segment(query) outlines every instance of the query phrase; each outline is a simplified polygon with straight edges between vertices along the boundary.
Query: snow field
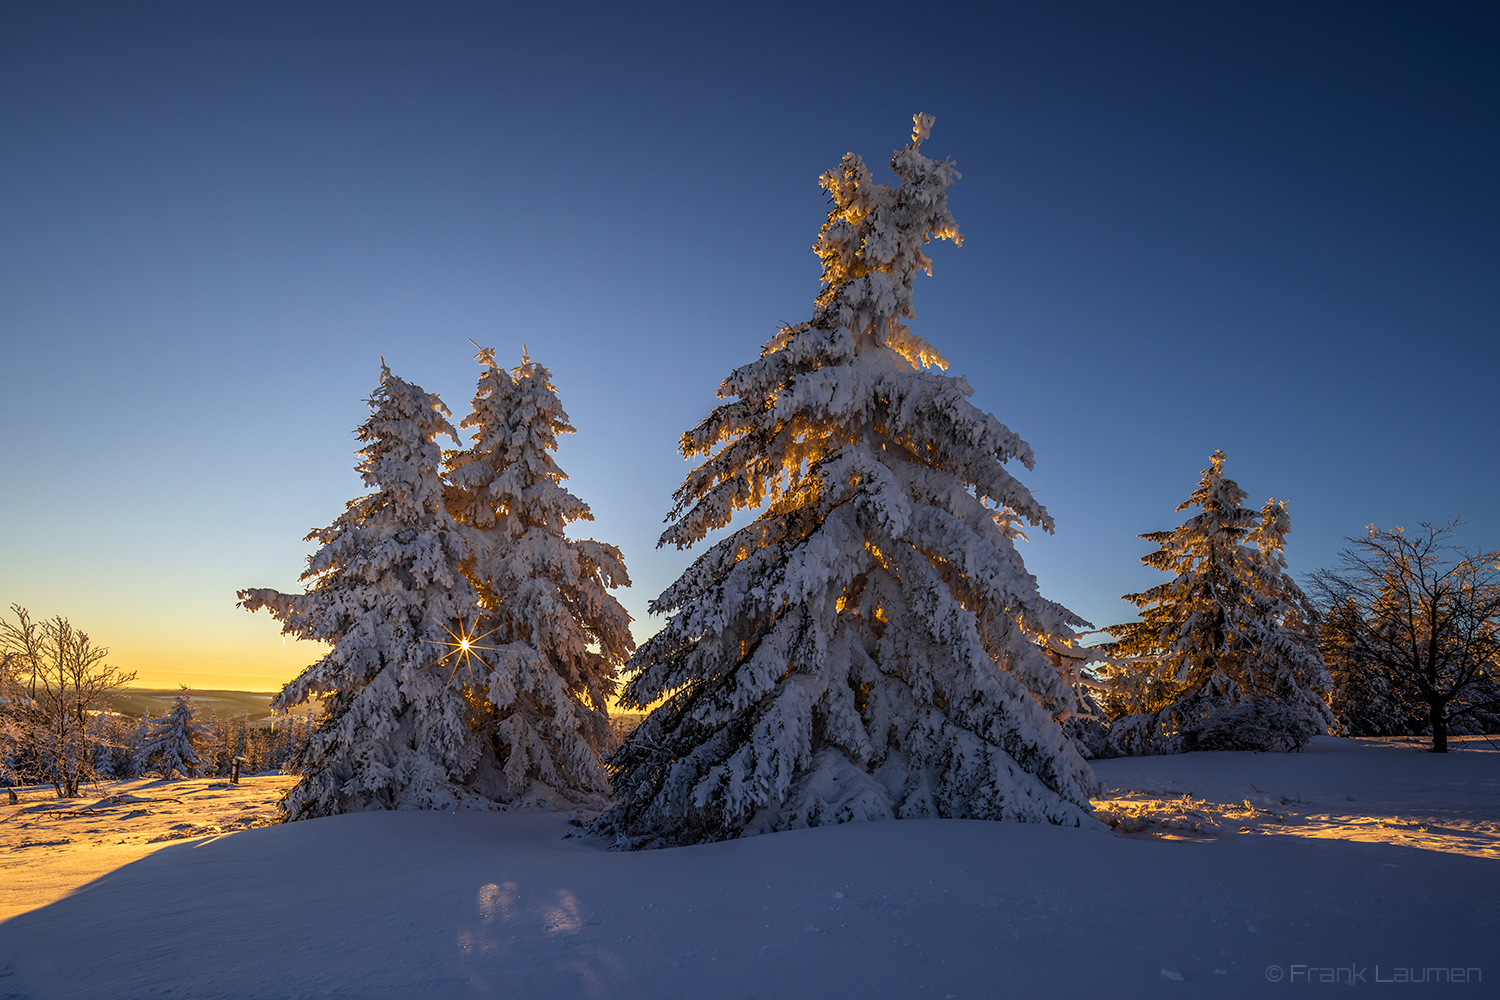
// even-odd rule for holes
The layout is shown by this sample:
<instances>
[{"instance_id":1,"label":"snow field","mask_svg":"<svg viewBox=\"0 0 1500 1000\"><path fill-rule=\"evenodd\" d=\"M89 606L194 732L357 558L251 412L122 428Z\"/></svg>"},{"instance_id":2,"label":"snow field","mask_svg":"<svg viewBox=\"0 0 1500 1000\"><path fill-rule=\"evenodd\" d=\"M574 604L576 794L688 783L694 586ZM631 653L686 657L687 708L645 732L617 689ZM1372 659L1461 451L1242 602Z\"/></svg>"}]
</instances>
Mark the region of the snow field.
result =
<instances>
[{"instance_id":1,"label":"snow field","mask_svg":"<svg viewBox=\"0 0 1500 1000\"><path fill-rule=\"evenodd\" d=\"M50 905L0 924L0 990L33 997L203 997L482 997L713 998L1062 996L1084 988L1121 996L1264 996L1325 987L1288 980L1293 966L1379 968L1478 967L1485 982L1444 987L1495 996L1495 941L1500 939L1500 868L1492 859L1421 847L1299 836L1293 823L1270 833L1182 840L1118 836L1034 824L931 820L849 824L676 849L619 854L563 835L572 829L560 813L394 812L336 816L169 845ZM1306 754L1203 754L1100 762L1105 782L1228 803L1251 783L1271 800L1299 790L1316 804L1353 794L1371 816L1388 805L1407 815L1496 821L1500 753L1467 751L1441 756L1330 739Z\"/></svg>"},{"instance_id":2,"label":"snow field","mask_svg":"<svg viewBox=\"0 0 1500 1000\"><path fill-rule=\"evenodd\" d=\"M1500 860L1500 738L1456 737L1449 741L1456 752L1441 756L1424 752L1425 743L1394 740L1362 740L1316 737L1304 754L1204 753L1169 757L1123 758L1093 762L1096 775L1112 789L1095 802L1096 812L1123 833L1173 834L1282 833L1305 837L1389 843Z\"/></svg>"},{"instance_id":3,"label":"snow field","mask_svg":"<svg viewBox=\"0 0 1500 1000\"><path fill-rule=\"evenodd\" d=\"M19 804L0 807L0 921L45 905L178 839L217 835L277 822L275 803L298 779L295 775L270 774L243 778L238 786L218 778L165 781L153 778L110 782L87 791L97 793L76 799L58 799L50 785L18 788Z\"/></svg>"}]
</instances>

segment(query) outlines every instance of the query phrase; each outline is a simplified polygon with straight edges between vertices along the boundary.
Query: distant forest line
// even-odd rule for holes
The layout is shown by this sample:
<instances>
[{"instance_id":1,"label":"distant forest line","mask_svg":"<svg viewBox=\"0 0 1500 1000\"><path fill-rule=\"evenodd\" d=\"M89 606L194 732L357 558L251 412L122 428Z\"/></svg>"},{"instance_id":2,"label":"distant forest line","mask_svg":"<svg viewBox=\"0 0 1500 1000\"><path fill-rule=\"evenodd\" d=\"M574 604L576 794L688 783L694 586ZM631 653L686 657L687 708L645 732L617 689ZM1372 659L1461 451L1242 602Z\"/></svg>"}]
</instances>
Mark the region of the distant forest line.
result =
<instances>
[{"instance_id":1,"label":"distant forest line","mask_svg":"<svg viewBox=\"0 0 1500 1000\"><path fill-rule=\"evenodd\" d=\"M192 698L200 713L206 715L211 709L224 718L246 713L252 723L274 716L269 705L277 691L258 692L227 690L207 690L191 689ZM181 688L122 688L110 695L111 708L123 715L138 719L145 715L160 716L170 709Z\"/></svg>"},{"instance_id":2,"label":"distant forest line","mask_svg":"<svg viewBox=\"0 0 1500 1000\"><path fill-rule=\"evenodd\" d=\"M269 705L277 692L272 691L260 692L228 690L203 690L191 689L191 695L201 717L211 710L215 711L222 717L232 717L244 712L252 723L274 717ZM157 716L164 715L180 692L180 688L123 688L111 695L111 708L123 715L137 719L147 714ZM611 713L612 728L622 740L645 718L646 713L618 712Z\"/></svg>"}]
</instances>

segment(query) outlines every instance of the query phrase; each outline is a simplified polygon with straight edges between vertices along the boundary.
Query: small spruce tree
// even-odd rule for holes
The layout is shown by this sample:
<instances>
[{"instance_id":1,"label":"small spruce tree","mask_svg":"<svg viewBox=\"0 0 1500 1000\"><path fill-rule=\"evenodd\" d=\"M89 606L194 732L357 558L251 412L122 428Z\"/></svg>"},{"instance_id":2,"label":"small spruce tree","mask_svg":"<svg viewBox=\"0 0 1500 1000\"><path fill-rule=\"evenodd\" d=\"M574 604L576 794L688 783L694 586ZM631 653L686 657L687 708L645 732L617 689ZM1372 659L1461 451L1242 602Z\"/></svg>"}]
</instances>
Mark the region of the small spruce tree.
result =
<instances>
[{"instance_id":1,"label":"small spruce tree","mask_svg":"<svg viewBox=\"0 0 1500 1000\"><path fill-rule=\"evenodd\" d=\"M893 154L894 186L878 183L854 153L820 179L834 204L815 246L823 264L823 286L810 321L780 330L755 361L731 373L718 390L725 403L681 439L681 452L702 462L681 487L660 544L686 548L729 523L737 511L760 508L760 516L705 551L649 608L671 620L633 656L622 705L639 710L665 698L611 759L620 804L593 823L592 831L631 848L695 843L800 827L896 817L960 817L1091 825L1092 773L1058 723L1079 706L1069 679L1046 656L1044 645L1070 645L1082 620L1040 595L1014 544L1024 523L1052 530L1052 518L1004 464L1033 465L1032 450L1019 436L970 402L967 380L940 375L947 362L910 328L914 275L931 267L922 247L932 239L961 239L945 199L958 171L920 151L934 119L918 114L910 144Z\"/></svg>"},{"instance_id":2,"label":"small spruce tree","mask_svg":"<svg viewBox=\"0 0 1500 1000\"><path fill-rule=\"evenodd\" d=\"M144 758L164 779L171 780L178 771L185 777L197 777L203 765L199 750L207 743L209 734L208 727L197 721L197 709L187 688L183 686L169 711L155 722L146 739L143 751Z\"/></svg>"},{"instance_id":3,"label":"small spruce tree","mask_svg":"<svg viewBox=\"0 0 1500 1000\"><path fill-rule=\"evenodd\" d=\"M523 353L522 364L508 373L496 363L493 349L481 348L476 358L483 366L470 415L460 425L475 431L473 446L447 454L449 510L470 532L473 557L466 570L477 589L482 610L475 661L482 665L479 675L470 674L471 700L482 714L501 782L490 794L502 800L607 792L610 784L599 754L612 742L606 703L616 690L617 670L634 649L629 615L608 590L630 584L619 549L590 539L570 541L564 533L570 523L593 518L588 506L562 486L566 476L553 459L558 435L574 431L551 383L550 372Z\"/></svg>"},{"instance_id":4,"label":"small spruce tree","mask_svg":"<svg viewBox=\"0 0 1500 1000\"><path fill-rule=\"evenodd\" d=\"M1115 641L1103 647L1113 656L1130 660L1104 668L1110 682L1111 742L1118 752L1130 755L1172 753L1198 749L1296 750L1333 723L1326 704L1328 674L1311 633L1309 603L1288 573L1282 550L1291 525L1285 504L1269 499L1260 511L1240 506L1248 494L1223 474L1224 452L1216 450L1195 491L1176 510L1199 509L1178 528L1139 536L1159 547L1140 561L1174 577L1167 583L1123 598L1141 608L1142 621L1108 627Z\"/></svg>"},{"instance_id":5,"label":"small spruce tree","mask_svg":"<svg viewBox=\"0 0 1500 1000\"><path fill-rule=\"evenodd\" d=\"M458 440L441 399L392 375L382 362L381 383L369 399L372 415L358 430L363 461L356 468L375 492L354 500L332 525L307 536L321 544L301 578L310 584L303 595L256 588L238 593L248 611L264 608L281 622L285 634L331 643L332 650L286 686L271 706L279 712L321 695L327 699L321 724L301 756L302 781L288 793L281 806L289 820L372 809L487 807L493 803L472 786L483 783L484 744L456 676L458 646L465 641L477 601L473 588L458 568L470 558L466 536L444 507L439 434Z\"/></svg>"}]
</instances>

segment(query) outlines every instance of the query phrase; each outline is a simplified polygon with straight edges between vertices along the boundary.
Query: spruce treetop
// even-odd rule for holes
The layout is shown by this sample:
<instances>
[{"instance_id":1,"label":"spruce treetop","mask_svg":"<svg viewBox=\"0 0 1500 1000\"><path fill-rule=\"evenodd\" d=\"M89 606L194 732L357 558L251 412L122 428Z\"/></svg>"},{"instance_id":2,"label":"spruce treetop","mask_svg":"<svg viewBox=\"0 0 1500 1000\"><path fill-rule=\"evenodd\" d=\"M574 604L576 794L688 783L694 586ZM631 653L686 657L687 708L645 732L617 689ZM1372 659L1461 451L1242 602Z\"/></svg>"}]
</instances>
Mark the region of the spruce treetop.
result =
<instances>
[{"instance_id":1,"label":"spruce treetop","mask_svg":"<svg viewBox=\"0 0 1500 1000\"><path fill-rule=\"evenodd\" d=\"M896 152L890 163L900 182L895 188L875 181L859 155L848 153L840 166L819 179L835 203L814 247L823 263L823 286L811 321L782 329L762 350L760 359L736 370L719 386L718 397L739 399L721 407L681 439L680 450L688 458L712 455L679 488L661 543L685 548L730 521L736 511L772 502L807 486L807 465L843 444L868 441L897 459L958 472L980 497L1016 518L1052 531L1052 518L1001 464L1013 458L1032 469L1035 459L1029 446L1000 422L967 402L972 390L964 378L943 380L942 386L914 376L929 368L947 369L946 359L900 320L913 317L912 296L916 273L931 273L931 262L922 249L934 239L962 240L947 204L947 188L961 176L950 161L932 161L919 151L935 119L918 114L910 145Z\"/></svg>"},{"instance_id":2,"label":"spruce treetop","mask_svg":"<svg viewBox=\"0 0 1500 1000\"><path fill-rule=\"evenodd\" d=\"M480 348L476 358L483 366L471 413L460 426L478 431L471 447L447 453L448 477L454 488L450 506L463 522L486 530L496 526L513 538L536 526L560 535L570 522L594 519L588 506L560 485L568 478L554 460L558 436L576 432L559 400L548 369L532 360L523 348L522 364L508 372L497 364L492 348Z\"/></svg>"},{"instance_id":3,"label":"spruce treetop","mask_svg":"<svg viewBox=\"0 0 1500 1000\"><path fill-rule=\"evenodd\" d=\"M367 401L373 413L355 432L364 446L357 452L363 459L356 467L366 485L376 488L379 493L351 504L366 519L380 507L388 507L398 521L408 524L424 523L443 510L441 480L433 475L441 466L442 452L435 439L442 434L456 441L458 436L449 419L452 414L439 397L393 375L382 357L380 383ZM325 540L316 532L307 539Z\"/></svg>"}]
</instances>

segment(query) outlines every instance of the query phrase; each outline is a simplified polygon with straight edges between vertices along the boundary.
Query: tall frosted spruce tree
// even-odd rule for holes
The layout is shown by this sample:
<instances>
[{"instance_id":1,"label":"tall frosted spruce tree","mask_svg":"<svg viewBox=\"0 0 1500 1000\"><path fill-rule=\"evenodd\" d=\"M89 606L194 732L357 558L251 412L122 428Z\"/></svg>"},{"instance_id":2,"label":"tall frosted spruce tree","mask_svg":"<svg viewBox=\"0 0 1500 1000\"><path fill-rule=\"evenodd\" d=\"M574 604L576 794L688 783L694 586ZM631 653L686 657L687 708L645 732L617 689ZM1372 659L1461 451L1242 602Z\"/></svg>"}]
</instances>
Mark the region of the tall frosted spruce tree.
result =
<instances>
[{"instance_id":1,"label":"tall frosted spruce tree","mask_svg":"<svg viewBox=\"0 0 1500 1000\"><path fill-rule=\"evenodd\" d=\"M1216 450L1195 491L1176 510L1199 509L1178 528L1139 536L1159 547L1140 561L1174 577L1169 582L1123 598L1140 607L1143 621L1108 627L1116 640L1105 648L1116 657L1134 658L1106 669L1113 689L1108 701L1116 717L1109 737L1117 752L1132 755L1172 753L1197 749L1292 750L1326 730L1333 720L1327 706L1328 674L1311 634L1307 599L1288 573L1282 550L1291 523L1284 503L1269 499L1260 511L1240 506L1248 494L1224 474L1225 455Z\"/></svg>"},{"instance_id":2,"label":"tall frosted spruce tree","mask_svg":"<svg viewBox=\"0 0 1500 1000\"><path fill-rule=\"evenodd\" d=\"M1032 450L1015 433L970 403L968 382L933 371L947 366L937 350L909 329L914 275L931 267L922 249L932 238L961 240L945 197L958 172L920 152L934 119L918 114L911 143L893 155L896 186L877 183L854 153L820 179L834 206L815 246L823 265L823 286L810 321L780 330L755 361L731 373L718 390L727 401L681 439L683 455L703 460L680 489L660 545L692 546L744 509L764 508L755 520L706 550L650 607L671 620L633 656L622 705L641 708L666 697L611 759L619 805L595 821L590 831L632 848L694 843L807 826L898 817L971 817L1088 825L1092 773L1057 723L1077 706L1073 689L1038 643L1069 644L1081 619L1040 596L1014 545L1022 522L1052 530L1049 514L1004 467L1011 459L1031 468Z\"/></svg>"},{"instance_id":3,"label":"tall frosted spruce tree","mask_svg":"<svg viewBox=\"0 0 1500 1000\"><path fill-rule=\"evenodd\" d=\"M481 608L475 653L487 667L483 713L491 742L485 751L497 764L495 798L550 797L559 791L607 793L610 784L600 756L612 743L606 704L617 688L617 671L634 649L628 613L607 590L630 584L619 549L590 539L573 541L564 536L569 523L593 519L588 505L561 486L566 477L553 458L559 434L574 432L551 383L550 372L524 354L521 365L509 372L498 366L492 349L482 348L476 358L483 367L470 415L460 425L475 430L473 446L448 453L448 507L453 516L470 531L472 560L465 571L477 588Z\"/></svg>"},{"instance_id":4,"label":"tall frosted spruce tree","mask_svg":"<svg viewBox=\"0 0 1500 1000\"><path fill-rule=\"evenodd\" d=\"M362 460L356 468L374 492L351 501L332 525L307 536L321 544L301 578L309 583L304 594L285 594L267 588L239 591L241 605L251 612L263 608L283 623L282 633L329 643L333 649L285 687L272 704L278 712L303 703L315 695L329 696L323 722L302 755L303 778L281 803L288 820L375 809L487 806L493 777L483 773L486 744L459 672L457 645L469 634L478 602L473 586L459 570L471 557L467 535L445 508L439 434L458 440L441 399L392 375L382 362L381 382L370 398L371 416L358 430Z\"/></svg>"}]
</instances>

